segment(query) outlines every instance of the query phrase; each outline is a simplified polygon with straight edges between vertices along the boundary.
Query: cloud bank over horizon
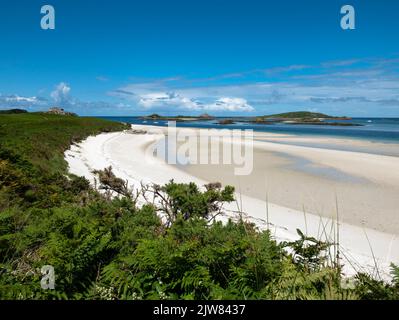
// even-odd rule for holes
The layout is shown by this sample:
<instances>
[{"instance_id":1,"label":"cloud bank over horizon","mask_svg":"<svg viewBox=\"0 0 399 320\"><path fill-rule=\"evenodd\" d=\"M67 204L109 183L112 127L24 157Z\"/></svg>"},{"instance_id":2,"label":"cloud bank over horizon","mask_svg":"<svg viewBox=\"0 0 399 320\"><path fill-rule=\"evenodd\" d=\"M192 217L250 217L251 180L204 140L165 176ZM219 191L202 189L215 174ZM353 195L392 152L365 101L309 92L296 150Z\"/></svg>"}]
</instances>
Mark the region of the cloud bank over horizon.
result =
<instances>
[{"instance_id":1,"label":"cloud bank over horizon","mask_svg":"<svg viewBox=\"0 0 399 320\"><path fill-rule=\"evenodd\" d=\"M30 111L40 111L55 105L83 115L126 115L143 114L153 111L169 114L195 114L207 112L217 115L251 115L300 110L309 110L338 115L361 116L384 116L399 117L399 56L388 58L366 58L324 62L318 65L295 65L253 70L204 78L171 77L162 79L138 79L125 85L109 87L104 75L100 83L107 83L107 88L103 93L101 100L83 100L73 96L72 85L68 82L62 81L53 87L48 95L0 94L0 108L24 108Z\"/></svg>"}]
</instances>

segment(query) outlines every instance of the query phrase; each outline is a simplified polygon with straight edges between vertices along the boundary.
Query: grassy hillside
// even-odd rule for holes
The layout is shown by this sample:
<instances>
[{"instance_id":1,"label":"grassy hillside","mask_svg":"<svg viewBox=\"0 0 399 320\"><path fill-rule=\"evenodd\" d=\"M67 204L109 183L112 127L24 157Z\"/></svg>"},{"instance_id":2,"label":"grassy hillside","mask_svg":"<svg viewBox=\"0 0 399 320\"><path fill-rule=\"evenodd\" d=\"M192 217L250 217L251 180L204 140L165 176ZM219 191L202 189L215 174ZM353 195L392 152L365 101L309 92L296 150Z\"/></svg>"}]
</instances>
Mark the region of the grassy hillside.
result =
<instances>
[{"instance_id":1,"label":"grassy hillside","mask_svg":"<svg viewBox=\"0 0 399 320\"><path fill-rule=\"evenodd\" d=\"M295 112L291 112L276 114L263 116L266 118L278 118L297 119L307 119L322 118L326 118L326 119L330 118L334 118L334 117L321 113L312 112L304 111L299 111Z\"/></svg>"},{"instance_id":2,"label":"grassy hillside","mask_svg":"<svg viewBox=\"0 0 399 320\"><path fill-rule=\"evenodd\" d=\"M341 277L339 264L327 265L329 244L310 238L298 231L298 241L278 244L268 231L259 231L251 224L244 221L221 223L213 219L221 212L223 203L234 201L232 186L223 188L217 183L209 184L203 190L194 184L178 184L172 181L164 186L149 186L147 192L163 201L158 206L151 203L141 206L136 205L135 197L126 182L114 176L110 168L96 172L99 186L104 192L93 189L83 177L67 176L63 153L71 143L100 132L124 129L124 125L93 118L82 118L41 114L0 115L0 299L95 299L102 300L125 299L363 299L399 299L399 268L393 266L394 280L390 285L361 273L349 284ZM55 273L55 290L41 289L41 268L46 265L53 265ZM166 216L166 221L160 219L159 212Z\"/></svg>"},{"instance_id":3,"label":"grassy hillside","mask_svg":"<svg viewBox=\"0 0 399 320\"><path fill-rule=\"evenodd\" d=\"M70 146L72 142L80 141L88 136L103 132L118 131L128 128L120 123L108 121L96 118L85 118L65 116L42 113L25 113L23 114L4 114L0 115L0 146L2 150L10 150L29 161L34 165L49 172L55 172L66 169L66 164L63 158L63 152Z\"/></svg>"}]
</instances>

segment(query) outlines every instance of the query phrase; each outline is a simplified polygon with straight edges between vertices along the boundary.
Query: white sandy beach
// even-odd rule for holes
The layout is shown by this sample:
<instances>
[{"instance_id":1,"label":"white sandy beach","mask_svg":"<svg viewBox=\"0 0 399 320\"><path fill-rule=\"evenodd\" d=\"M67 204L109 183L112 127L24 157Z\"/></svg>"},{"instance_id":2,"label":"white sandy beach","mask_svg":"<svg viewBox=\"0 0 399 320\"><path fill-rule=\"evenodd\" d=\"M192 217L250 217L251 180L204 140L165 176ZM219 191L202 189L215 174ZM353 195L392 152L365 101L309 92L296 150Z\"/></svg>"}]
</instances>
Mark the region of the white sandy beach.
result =
<instances>
[{"instance_id":1,"label":"white sandy beach","mask_svg":"<svg viewBox=\"0 0 399 320\"><path fill-rule=\"evenodd\" d=\"M64 156L68 162L71 173L83 176L94 182L92 170L112 166L116 175L129 181L130 185L139 187L141 182L163 184L173 179L177 182L195 182L200 185L217 181L236 186L238 202L226 206L227 216L236 217L239 208L249 220L254 222L261 228L269 227L278 241L298 239L296 229L298 228L319 239L333 241L337 238L338 223L340 251L345 273L350 276L359 271L377 272L376 263L381 277L386 278L390 262L399 263L399 168L399 157L395 156L397 145L380 145L361 141L323 138L301 138L294 136L259 133L255 133L254 150L254 170L249 176L233 176L233 165L170 165L152 155L152 148L164 138L163 132L166 128L136 125L132 128L147 130L145 134L133 134L129 132L109 133L91 137L67 151ZM339 223L335 222L338 204ZM198 129L184 129L196 134ZM346 150L352 143L354 151ZM366 152L371 148L378 151L372 153ZM381 154L377 154L380 147Z\"/></svg>"}]
</instances>

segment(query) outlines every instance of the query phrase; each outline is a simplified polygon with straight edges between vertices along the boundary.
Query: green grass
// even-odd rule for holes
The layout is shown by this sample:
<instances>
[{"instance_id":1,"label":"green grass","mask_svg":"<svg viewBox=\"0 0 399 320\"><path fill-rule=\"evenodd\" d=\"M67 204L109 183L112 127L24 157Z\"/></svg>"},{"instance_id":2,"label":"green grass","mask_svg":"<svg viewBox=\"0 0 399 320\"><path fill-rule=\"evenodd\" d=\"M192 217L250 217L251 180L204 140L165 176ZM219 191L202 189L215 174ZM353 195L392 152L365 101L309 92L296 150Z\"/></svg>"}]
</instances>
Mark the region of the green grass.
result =
<instances>
[{"instance_id":1,"label":"green grass","mask_svg":"<svg viewBox=\"0 0 399 320\"><path fill-rule=\"evenodd\" d=\"M10 150L20 155L34 165L48 172L57 172L66 170L66 163L63 159L63 152L74 142L79 141L89 136L103 132L119 131L128 128L124 124L118 123L96 118L86 118L38 113L29 113L25 114L14 114L0 115L0 148Z\"/></svg>"}]
</instances>

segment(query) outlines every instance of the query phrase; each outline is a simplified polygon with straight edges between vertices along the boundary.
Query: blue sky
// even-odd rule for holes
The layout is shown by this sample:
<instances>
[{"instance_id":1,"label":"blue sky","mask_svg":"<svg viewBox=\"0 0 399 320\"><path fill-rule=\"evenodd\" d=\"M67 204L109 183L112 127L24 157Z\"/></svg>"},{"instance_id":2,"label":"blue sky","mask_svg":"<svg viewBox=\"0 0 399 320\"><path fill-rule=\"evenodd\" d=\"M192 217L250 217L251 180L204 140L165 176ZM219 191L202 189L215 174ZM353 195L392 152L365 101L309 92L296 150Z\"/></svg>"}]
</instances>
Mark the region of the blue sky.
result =
<instances>
[{"instance_id":1,"label":"blue sky","mask_svg":"<svg viewBox=\"0 0 399 320\"><path fill-rule=\"evenodd\" d=\"M44 110L51 106L57 105L81 115L138 115L156 112L167 115L208 113L218 115L257 115L296 110L309 110L338 115L399 117L399 2L394 0L341 1L335 0L282 0L276 1L232 0L149 0L143 1L109 0L48 0L44 1L28 0L3 1L0 5L0 109L20 107L31 111ZM45 4L53 4L56 14L56 30L45 30L40 29L40 7ZM340 28L340 8L345 4L352 4L356 11L356 30L344 30Z\"/></svg>"}]
</instances>

